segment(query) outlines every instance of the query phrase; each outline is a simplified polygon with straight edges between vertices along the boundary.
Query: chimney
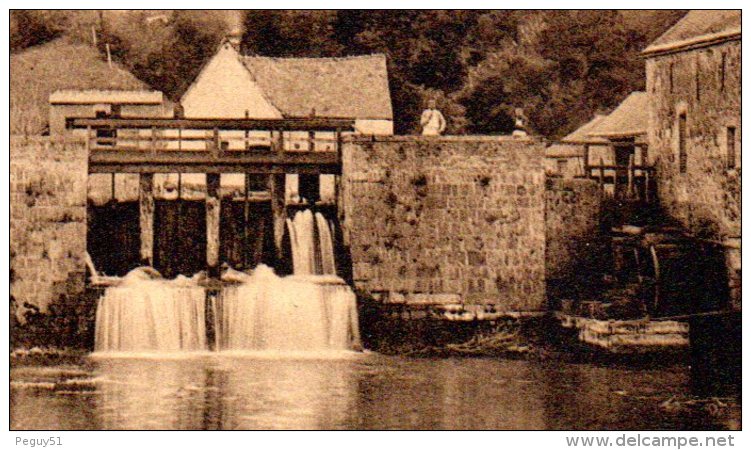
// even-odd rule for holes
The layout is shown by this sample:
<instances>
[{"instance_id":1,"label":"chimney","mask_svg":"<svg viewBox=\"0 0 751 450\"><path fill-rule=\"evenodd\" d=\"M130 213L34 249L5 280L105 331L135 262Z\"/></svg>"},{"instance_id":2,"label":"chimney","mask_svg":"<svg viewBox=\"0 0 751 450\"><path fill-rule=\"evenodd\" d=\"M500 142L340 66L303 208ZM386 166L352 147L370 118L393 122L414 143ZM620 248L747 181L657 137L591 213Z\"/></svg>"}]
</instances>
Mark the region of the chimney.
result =
<instances>
[{"instance_id":1,"label":"chimney","mask_svg":"<svg viewBox=\"0 0 751 450\"><path fill-rule=\"evenodd\" d=\"M243 17L241 11L232 10L226 11L226 15L229 32L227 34L226 39L235 49L239 50L243 32Z\"/></svg>"},{"instance_id":2,"label":"chimney","mask_svg":"<svg viewBox=\"0 0 751 450\"><path fill-rule=\"evenodd\" d=\"M226 36L227 43L228 42L237 50L239 50L242 36L240 32L238 30L237 32L233 31Z\"/></svg>"}]
</instances>

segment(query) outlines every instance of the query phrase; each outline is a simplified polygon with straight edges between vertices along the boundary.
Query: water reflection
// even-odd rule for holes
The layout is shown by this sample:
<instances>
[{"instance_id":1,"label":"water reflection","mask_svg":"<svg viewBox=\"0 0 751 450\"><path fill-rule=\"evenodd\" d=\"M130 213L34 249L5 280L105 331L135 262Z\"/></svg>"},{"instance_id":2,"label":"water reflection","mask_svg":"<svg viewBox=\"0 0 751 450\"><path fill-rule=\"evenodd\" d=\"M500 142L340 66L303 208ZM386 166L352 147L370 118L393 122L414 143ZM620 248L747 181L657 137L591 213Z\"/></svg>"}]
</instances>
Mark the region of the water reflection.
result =
<instances>
[{"instance_id":1,"label":"water reflection","mask_svg":"<svg viewBox=\"0 0 751 450\"><path fill-rule=\"evenodd\" d=\"M188 359L96 359L89 372L91 388L74 392L57 384L53 389L30 389L23 384L32 379L27 372L12 371L11 429L453 429L722 429L740 421L740 407L735 415L711 414L704 410L675 413L660 407L669 398L688 398L688 369L633 370L567 364L485 359L414 359L352 354L342 359L287 359L207 355Z\"/></svg>"}]
</instances>

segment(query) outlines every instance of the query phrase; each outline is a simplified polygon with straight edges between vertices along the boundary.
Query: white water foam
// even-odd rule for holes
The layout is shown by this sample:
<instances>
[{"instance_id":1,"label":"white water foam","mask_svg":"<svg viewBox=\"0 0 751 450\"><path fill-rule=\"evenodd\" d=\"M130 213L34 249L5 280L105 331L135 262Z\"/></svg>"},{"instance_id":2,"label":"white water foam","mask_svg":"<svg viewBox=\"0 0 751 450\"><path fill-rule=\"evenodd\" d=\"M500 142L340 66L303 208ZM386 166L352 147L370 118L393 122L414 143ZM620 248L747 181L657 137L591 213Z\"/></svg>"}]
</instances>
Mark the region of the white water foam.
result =
<instances>
[{"instance_id":1,"label":"white water foam","mask_svg":"<svg viewBox=\"0 0 751 450\"><path fill-rule=\"evenodd\" d=\"M322 214L305 209L286 221L292 247L294 275L280 278L268 266L260 265L250 275L230 269L221 277L227 284L219 295L209 297L209 306L213 312L214 348L221 351L262 354L268 356L311 354L328 358L330 352L340 352L360 348L360 342L355 293L337 276L331 225ZM178 357L186 352L201 354L208 351L206 323L206 293L197 276L166 281L152 268L139 268L128 274L119 285L108 288L98 304L96 322L96 351L98 355L140 357L152 354L168 357Z\"/></svg>"},{"instance_id":2,"label":"white water foam","mask_svg":"<svg viewBox=\"0 0 751 450\"><path fill-rule=\"evenodd\" d=\"M221 350L321 351L330 350L350 350L360 346L357 320L355 294L343 281L333 276L291 276L282 278L275 275L271 269L265 266L259 266L247 281L239 285L226 287L216 300L217 318L217 347Z\"/></svg>"},{"instance_id":3,"label":"white water foam","mask_svg":"<svg viewBox=\"0 0 751 450\"><path fill-rule=\"evenodd\" d=\"M108 288L103 297L99 299L96 315L96 325L95 348L96 352L167 352L207 350L205 311L205 290L197 284L197 277L191 278L179 277L170 281L159 278L151 268L137 268L124 277L121 284Z\"/></svg>"}]
</instances>

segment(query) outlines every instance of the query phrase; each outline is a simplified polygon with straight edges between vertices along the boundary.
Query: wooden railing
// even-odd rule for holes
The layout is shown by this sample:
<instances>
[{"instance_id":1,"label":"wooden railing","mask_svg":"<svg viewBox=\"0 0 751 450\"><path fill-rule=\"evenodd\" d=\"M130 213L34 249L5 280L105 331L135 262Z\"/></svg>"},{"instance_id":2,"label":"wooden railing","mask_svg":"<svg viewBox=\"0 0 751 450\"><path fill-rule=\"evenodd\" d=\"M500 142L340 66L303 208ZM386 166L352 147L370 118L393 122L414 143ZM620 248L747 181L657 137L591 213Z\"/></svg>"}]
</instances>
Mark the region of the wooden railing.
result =
<instances>
[{"instance_id":1,"label":"wooden railing","mask_svg":"<svg viewBox=\"0 0 751 450\"><path fill-rule=\"evenodd\" d=\"M550 155L556 159L579 159L581 170L576 177L597 180L605 194L617 199L643 201L648 203L653 200L654 180L655 171L653 166L643 163L639 164L635 163L635 153L630 154L628 164L606 164L601 156L596 164L591 162L591 147L603 147L612 152L610 159L616 161L615 153L617 148L627 148L640 151L641 161L648 161L648 147L647 143L617 142L568 141L552 143L556 145L563 145L573 147L579 147L583 150L580 154Z\"/></svg>"},{"instance_id":2,"label":"wooden railing","mask_svg":"<svg viewBox=\"0 0 751 450\"><path fill-rule=\"evenodd\" d=\"M147 118L120 119L69 119L68 126L74 133L83 134L90 156L90 172L220 172L297 173L335 173L339 170L342 132L354 131L354 121L333 118L287 119L258 120L254 119L173 119Z\"/></svg>"}]
</instances>

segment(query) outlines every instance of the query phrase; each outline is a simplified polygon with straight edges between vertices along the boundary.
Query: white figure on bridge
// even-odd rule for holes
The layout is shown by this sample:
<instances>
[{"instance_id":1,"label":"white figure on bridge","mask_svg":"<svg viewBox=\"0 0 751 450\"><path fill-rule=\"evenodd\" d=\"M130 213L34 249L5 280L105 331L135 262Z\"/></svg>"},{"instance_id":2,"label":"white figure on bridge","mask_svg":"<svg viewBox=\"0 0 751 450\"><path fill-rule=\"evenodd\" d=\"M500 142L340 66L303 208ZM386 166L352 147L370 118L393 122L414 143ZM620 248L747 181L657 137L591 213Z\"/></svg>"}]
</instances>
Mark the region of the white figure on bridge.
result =
<instances>
[{"instance_id":1,"label":"white figure on bridge","mask_svg":"<svg viewBox=\"0 0 751 450\"><path fill-rule=\"evenodd\" d=\"M446 121L441 112L437 109L435 100L429 100L427 109L423 111L421 118L422 135L429 136L435 136L440 135L445 131L446 125Z\"/></svg>"}]
</instances>

